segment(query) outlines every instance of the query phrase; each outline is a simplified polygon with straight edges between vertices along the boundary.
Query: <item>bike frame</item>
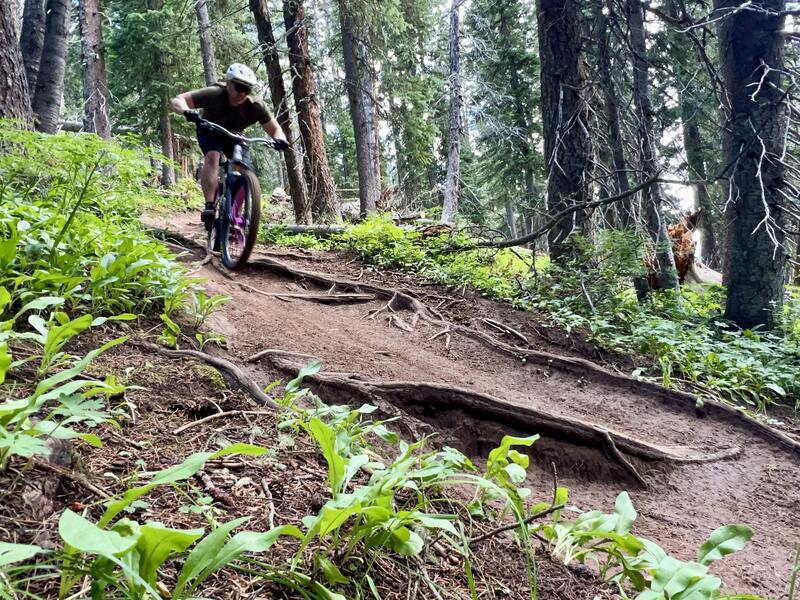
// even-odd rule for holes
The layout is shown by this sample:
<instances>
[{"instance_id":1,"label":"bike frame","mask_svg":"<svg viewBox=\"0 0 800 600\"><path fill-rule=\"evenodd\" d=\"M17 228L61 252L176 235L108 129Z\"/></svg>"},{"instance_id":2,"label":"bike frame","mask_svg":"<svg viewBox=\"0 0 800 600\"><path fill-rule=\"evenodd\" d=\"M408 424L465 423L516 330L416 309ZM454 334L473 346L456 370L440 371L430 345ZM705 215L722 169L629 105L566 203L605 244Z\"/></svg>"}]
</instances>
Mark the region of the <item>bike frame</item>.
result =
<instances>
[{"instance_id":1,"label":"bike frame","mask_svg":"<svg viewBox=\"0 0 800 600\"><path fill-rule=\"evenodd\" d=\"M233 143L233 150L230 157L226 156L226 160L219 165L224 171L224 176L222 180L223 194L218 196L216 209L217 217L212 225L212 232L219 222L219 227L216 232L219 238L221 251L223 248L222 244L229 244L229 230L232 225L240 231L245 222L248 227L258 227L258 223L250 223L247 219L240 220L240 212L234 209L234 193L236 178L246 176L243 172L254 172L253 168L244 158L244 152L248 144L257 143L275 149L275 142L268 138L249 138L233 133L214 123L201 119L198 125L210 131L224 135ZM245 249L245 259L250 250ZM240 185L250 185L243 181ZM237 220L233 224L232 220Z\"/></svg>"}]
</instances>

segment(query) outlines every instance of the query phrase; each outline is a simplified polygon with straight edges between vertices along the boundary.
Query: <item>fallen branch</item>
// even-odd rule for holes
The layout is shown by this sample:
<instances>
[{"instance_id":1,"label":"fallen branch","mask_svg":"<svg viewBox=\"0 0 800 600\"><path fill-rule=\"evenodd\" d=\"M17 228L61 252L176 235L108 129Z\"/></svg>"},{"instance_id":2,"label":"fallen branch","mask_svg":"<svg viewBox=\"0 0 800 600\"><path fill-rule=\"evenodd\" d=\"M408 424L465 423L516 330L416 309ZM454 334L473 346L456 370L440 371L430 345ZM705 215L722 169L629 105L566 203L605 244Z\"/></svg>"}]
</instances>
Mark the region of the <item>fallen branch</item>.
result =
<instances>
[{"instance_id":1,"label":"fallen branch","mask_svg":"<svg viewBox=\"0 0 800 600\"><path fill-rule=\"evenodd\" d=\"M620 201L634 195L659 181L659 172L655 176L628 190L616 195L589 202L572 205L556 213L550 220L537 230L525 236L513 239L496 242L485 241L450 249L456 251L470 250L477 248L506 248L525 245L536 240L544 235L555 225L565 217L575 212L590 209Z\"/></svg>"},{"instance_id":2,"label":"fallen branch","mask_svg":"<svg viewBox=\"0 0 800 600\"><path fill-rule=\"evenodd\" d=\"M226 490L216 485L211 477L204 471L200 471L195 476L202 484L204 488L213 499L229 507L235 506L236 502L232 495Z\"/></svg>"},{"instance_id":3,"label":"fallen branch","mask_svg":"<svg viewBox=\"0 0 800 600\"><path fill-rule=\"evenodd\" d=\"M238 415L272 415L275 413L264 411L251 411L236 410L232 411L219 412L186 424L172 431L172 435L177 435L187 430L200 425L220 418Z\"/></svg>"},{"instance_id":4,"label":"fallen branch","mask_svg":"<svg viewBox=\"0 0 800 600\"><path fill-rule=\"evenodd\" d=\"M112 497L109 493L93 483L84 475L67 468L48 462L49 461L33 458L32 462L35 467L47 470L62 477L69 479L99 497L104 499L108 499Z\"/></svg>"},{"instance_id":5,"label":"fallen branch","mask_svg":"<svg viewBox=\"0 0 800 600\"><path fill-rule=\"evenodd\" d=\"M547 509L536 513L526 518L521 522L516 522L505 526L499 527L486 533L471 539L469 542L470 547L476 545L485 540L498 534L506 531L515 529L523 524L530 524L535 520L553 513L564 508L565 504L558 504Z\"/></svg>"},{"instance_id":6,"label":"fallen branch","mask_svg":"<svg viewBox=\"0 0 800 600\"><path fill-rule=\"evenodd\" d=\"M269 487L269 483L266 478L262 478L261 482L264 493L268 503L268 521L270 529L274 529L275 525L275 511L274 500L273 495Z\"/></svg>"},{"instance_id":7,"label":"fallen branch","mask_svg":"<svg viewBox=\"0 0 800 600\"><path fill-rule=\"evenodd\" d=\"M171 350L150 342L133 342L136 344L155 352L171 358L190 358L202 361L214 367L260 404L278 409L278 405L254 382L243 373L238 367L228 360L193 350Z\"/></svg>"}]
</instances>

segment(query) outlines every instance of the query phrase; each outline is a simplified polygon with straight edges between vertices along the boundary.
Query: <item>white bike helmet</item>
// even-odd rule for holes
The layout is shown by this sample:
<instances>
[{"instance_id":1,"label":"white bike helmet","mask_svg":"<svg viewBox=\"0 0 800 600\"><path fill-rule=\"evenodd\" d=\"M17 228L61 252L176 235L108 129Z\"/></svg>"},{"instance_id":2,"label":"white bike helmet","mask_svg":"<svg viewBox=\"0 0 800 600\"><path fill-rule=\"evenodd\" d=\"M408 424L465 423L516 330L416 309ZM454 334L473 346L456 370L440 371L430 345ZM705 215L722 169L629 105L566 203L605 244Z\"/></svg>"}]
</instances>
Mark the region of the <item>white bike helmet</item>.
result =
<instances>
[{"instance_id":1,"label":"white bike helmet","mask_svg":"<svg viewBox=\"0 0 800 600\"><path fill-rule=\"evenodd\" d=\"M256 77L253 71L246 65L239 63L233 63L228 69L225 76L226 81L233 81L242 83L251 87L255 87L257 83Z\"/></svg>"}]
</instances>

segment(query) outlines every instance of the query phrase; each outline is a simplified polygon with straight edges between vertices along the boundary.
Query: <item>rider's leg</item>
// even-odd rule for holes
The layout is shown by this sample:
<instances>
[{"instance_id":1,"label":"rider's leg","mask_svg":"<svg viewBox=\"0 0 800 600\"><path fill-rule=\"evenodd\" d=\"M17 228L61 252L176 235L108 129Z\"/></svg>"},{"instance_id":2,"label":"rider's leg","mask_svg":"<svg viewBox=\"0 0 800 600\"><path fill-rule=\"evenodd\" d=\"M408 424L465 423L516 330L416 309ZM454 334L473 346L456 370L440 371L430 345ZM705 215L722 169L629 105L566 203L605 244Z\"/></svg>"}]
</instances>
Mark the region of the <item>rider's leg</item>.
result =
<instances>
[{"instance_id":1,"label":"rider's leg","mask_svg":"<svg viewBox=\"0 0 800 600\"><path fill-rule=\"evenodd\" d=\"M200 180L201 186L205 200L205 207L201 214L201 220L209 228L213 222L215 214L215 199L218 186L219 175L218 174L220 155L219 151L210 151L205 154L203 166L200 175Z\"/></svg>"},{"instance_id":2,"label":"rider's leg","mask_svg":"<svg viewBox=\"0 0 800 600\"><path fill-rule=\"evenodd\" d=\"M205 156L200 175L200 180L201 186L206 203L213 205L219 181L219 167L220 153L217 151L209 151Z\"/></svg>"}]
</instances>

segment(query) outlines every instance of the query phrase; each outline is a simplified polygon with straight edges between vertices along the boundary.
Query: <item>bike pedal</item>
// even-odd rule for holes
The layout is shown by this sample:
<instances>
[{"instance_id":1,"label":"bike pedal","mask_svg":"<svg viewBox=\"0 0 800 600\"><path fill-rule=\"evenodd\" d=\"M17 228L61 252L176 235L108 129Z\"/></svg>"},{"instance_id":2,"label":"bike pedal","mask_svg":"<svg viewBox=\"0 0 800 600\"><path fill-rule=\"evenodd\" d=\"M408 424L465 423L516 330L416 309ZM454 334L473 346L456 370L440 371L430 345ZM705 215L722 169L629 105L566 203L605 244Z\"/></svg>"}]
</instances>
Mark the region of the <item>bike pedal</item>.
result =
<instances>
[{"instance_id":1,"label":"bike pedal","mask_svg":"<svg viewBox=\"0 0 800 600\"><path fill-rule=\"evenodd\" d=\"M213 224L215 217L215 212L214 208L205 208L201 213L201 222L205 224L208 231Z\"/></svg>"}]
</instances>

